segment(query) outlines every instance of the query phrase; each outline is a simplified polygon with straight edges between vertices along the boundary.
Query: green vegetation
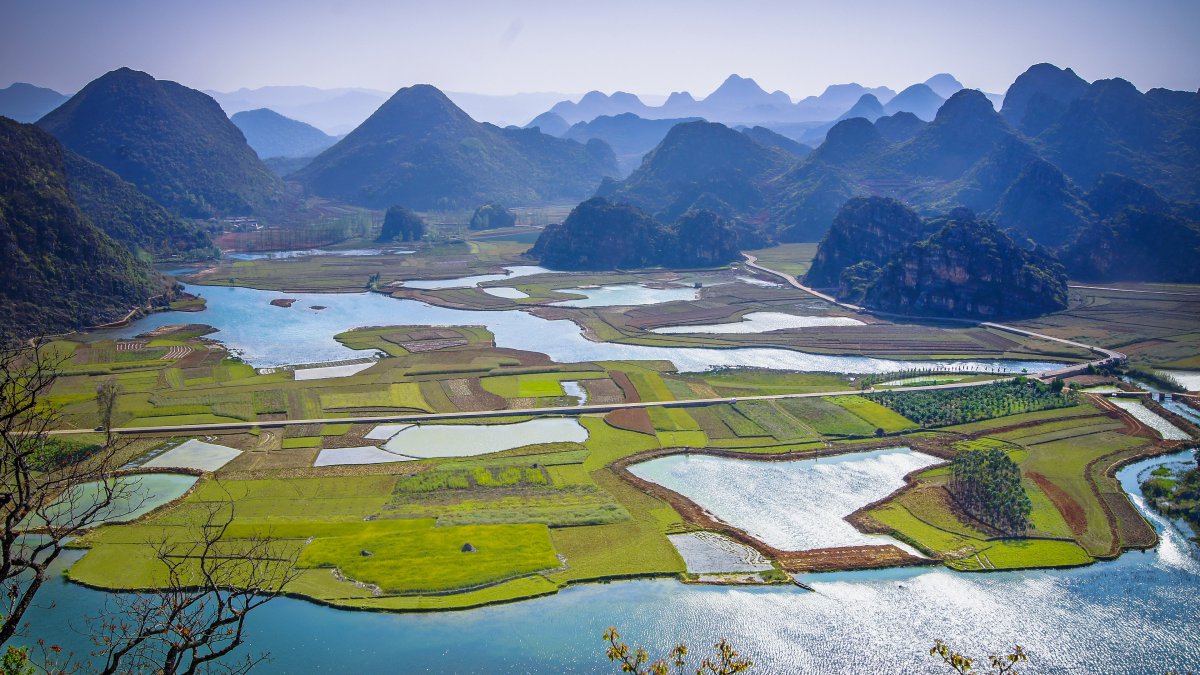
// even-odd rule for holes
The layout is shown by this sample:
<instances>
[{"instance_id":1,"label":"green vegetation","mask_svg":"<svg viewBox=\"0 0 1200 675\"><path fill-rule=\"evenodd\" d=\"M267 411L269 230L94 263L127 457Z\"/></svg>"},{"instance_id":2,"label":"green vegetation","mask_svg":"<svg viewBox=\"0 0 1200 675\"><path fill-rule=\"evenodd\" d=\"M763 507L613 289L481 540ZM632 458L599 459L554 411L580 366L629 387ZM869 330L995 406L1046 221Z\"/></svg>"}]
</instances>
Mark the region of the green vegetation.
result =
<instances>
[{"instance_id":1,"label":"green vegetation","mask_svg":"<svg viewBox=\"0 0 1200 675\"><path fill-rule=\"evenodd\" d=\"M71 195L64 156L68 153L54 138L35 127L0 118L0 169L6 177L0 192L0 236L10 242L5 264L0 269L0 337L43 335L121 319L132 306L144 304L161 290L151 275L148 266L104 232L104 223L89 219Z\"/></svg>"},{"instance_id":2,"label":"green vegetation","mask_svg":"<svg viewBox=\"0 0 1200 675\"><path fill-rule=\"evenodd\" d=\"M397 241L406 242L414 242L419 241L425 236L426 224L422 218L401 205L393 205L387 209L378 241L382 243Z\"/></svg>"},{"instance_id":3,"label":"green vegetation","mask_svg":"<svg viewBox=\"0 0 1200 675\"><path fill-rule=\"evenodd\" d=\"M107 73L88 84L67 102L38 121L39 125L75 152L107 168L161 204L183 216L204 218L216 215L241 215L278 206L283 194L283 183L263 164L219 106L206 95L173 82L156 80L144 73L124 68Z\"/></svg>"},{"instance_id":4,"label":"green vegetation","mask_svg":"<svg viewBox=\"0 0 1200 675\"><path fill-rule=\"evenodd\" d=\"M971 424L968 439L955 442L956 461L969 462L989 456L1000 465L999 454L1019 468L1020 490L1016 487L1016 473L1009 465L1006 484L996 491L998 504L1019 505L1021 491L1028 497L1028 527L1022 538L1016 539L970 515L951 491L952 468L933 468L916 475L912 487L866 513L868 521L931 554L939 556L955 569L979 570L1086 564L1095 558L1115 555L1124 547L1146 545L1154 540L1151 528L1137 512L1111 476L1111 467L1136 453L1147 441L1118 431L1124 428L1089 406L1079 406L1065 417L1043 411Z\"/></svg>"},{"instance_id":5,"label":"green vegetation","mask_svg":"<svg viewBox=\"0 0 1200 675\"><path fill-rule=\"evenodd\" d=\"M352 579L372 584L389 593L407 593L452 590L508 579L553 568L559 566L545 525L471 525L437 528L430 520L390 520L367 523L339 523L319 527L289 526L275 529L275 537L316 537L305 549L299 561L302 567L334 567ZM468 544L473 550L463 551Z\"/></svg>"},{"instance_id":6,"label":"green vegetation","mask_svg":"<svg viewBox=\"0 0 1200 675\"><path fill-rule=\"evenodd\" d=\"M611 149L599 140L583 144L546 135L534 129L504 129L474 121L439 90L431 85L416 85L399 90L361 125L355 134L340 141L294 175L310 193L375 209L401 203L412 209L475 208L483 198L509 203L540 203L578 200L593 190L605 175L613 175L616 167ZM389 148L385 158L377 154L380 147Z\"/></svg>"},{"instance_id":7,"label":"green vegetation","mask_svg":"<svg viewBox=\"0 0 1200 675\"><path fill-rule=\"evenodd\" d=\"M739 257L737 234L730 222L710 211L700 210L682 213L669 228L631 205L611 203L600 196L578 205L561 225L549 225L529 253L545 265L556 269L585 270L633 269L658 266L673 267L709 267L733 261Z\"/></svg>"},{"instance_id":8,"label":"green vegetation","mask_svg":"<svg viewBox=\"0 0 1200 675\"><path fill-rule=\"evenodd\" d=\"M1150 479L1142 483L1142 491L1151 505L1157 510L1171 517L1184 519L1200 537L1200 453L1197 453L1197 468L1174 471L1167 467L1160 467L1154 471Z\"/></svg>"},{"instance_id":9,"label":"green vegetation","mask_svg":"<svg viewBox=\"0 0 1200 675\"><path fill-rule=\"evenodd\" d=\"M918 426L907 415L907 411L890 406L867 397L859 396L842 396L827 399L856 415L868 423L887 433L893 433L912 429Z\"/></svg>"},{"instance_id":10,"label":"green vegetation","mask_svg":"<svg viewBox=\"0 0 1200 675\"><path fill-rule=\"evenodd\" d=\"M468 228L472 230L483 230L515 227L516 223L516 217L514 213L501 205L494 202L482 205L475 210L469 221Z\"/></svg>"},{"instance_id":11,"label":"green vegetation","mask_svg":"<svg viewBox=\"0 0 1200 675\"><path fill-rule=\"evenodd\" d=\"M867 398L889 408L926 427L951 425L1021 413L1074 406L1078 401L1077 396L1019 376L1013 380L972 387L938 390L894 392L886 391L868 394Z\"/></svg>"},{"instance_id":12,"label":"green vegetation","mask_svg":"<svg viewBox=\"0 0 1200 675\"><path fill-rule=\"evenodd\" d=\"M1022 485L1021 473L1017 464L1001 449L992 447L962 451L952 459L950 479L948 490L958 504L968 513L992 527L1012 535L1024 534L1029 525L1029 516L1032 510L1031 502Z\"/></svg>"}]
</instances>

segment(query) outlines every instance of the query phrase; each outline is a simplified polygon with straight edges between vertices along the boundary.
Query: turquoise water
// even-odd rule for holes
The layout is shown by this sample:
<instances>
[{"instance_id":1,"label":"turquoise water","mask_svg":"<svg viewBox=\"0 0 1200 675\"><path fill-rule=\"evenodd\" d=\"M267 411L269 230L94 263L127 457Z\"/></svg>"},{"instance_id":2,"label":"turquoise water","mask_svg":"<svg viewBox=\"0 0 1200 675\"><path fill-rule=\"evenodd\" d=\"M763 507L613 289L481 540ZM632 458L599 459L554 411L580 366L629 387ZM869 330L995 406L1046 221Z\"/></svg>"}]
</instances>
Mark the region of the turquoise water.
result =
<instances>
[{"instance_id":1,"label":"turquoise water","mask_svg":"<svg viewBox=\"0 0 1200 675\"><path fill-rule=\"evenodd\" d=\"M333 335L356 327L394 325L483 325L495 334L497 347L539 351L562 363L597 360L671 360L681 372L695 372L713 368L744 366L787 370L862 373L892 372L911 368L911 362L856 356L826 356L773 348L746 348L730 349L653 347L589 341L574 322L564 320L550 321L519 310L495 311L470 311L437 307L410 300L402 300L372 293L325 294L276 292L236 287L185 286L187 291L207 298L207 309L194 313L167 312L151 314L128 327L95 333L98 338L130 337L164 325L184 323L206 323L220 331L207 336L221 341L255 367L334 361L361 357L368 354L347 348L334 340ZM1039 372L1059 366L1049 362L1007 361L922 362L923 369L958 364L968 369ZM288 297L299 301L291 308L272 307L269 300ZM313 304L327 307L320 311L308 308Z\"/></svg>"},{"instance_id":2,"label":"turquoise water","mask_svg":"<svg viewBox=\"0 0 1200 675\"><path fill-rule=\"evenodd\" d=\"M737 588L687 586L672 580L622 582L574 587L547 598L469 611L438 614L396 615L339 611L298 600L280 599L256 611L250 622L248 651L272 655L260 672L414 672L503 673L549 672L612 673L599 639L606 626L618 626L624 638L662 654L681 639L699 649L725 636L758 664L753 673L946 672L927 656L928 645L938 637L971 654L986 655L1018 642L1031 653L1031 672L1156 673L1193 668L1200 662L1200 566L1197 549L1159 515L1148 514L1163 540L1158 549L1072 570L968 574L938 568L810 575L804 579L816 592L791 587ZM29 613L32 635L52 636L78 655L87 655L91 644L73 628L102 610L106 595L53 578L39 596L39 607ZM1134 464L1117 474L1127 490L1136 489L1137 478L1165 460Z\"/></svg>"},{"instance_id":3,"label":"turquoise water","mask_svg":"<svg viewBox=\"0 0 1200 675\"><path fill-rule=\"evenodd\" d=\"M116 479L118 485L112 503L99 510L93 520L94 524L131 521L183 495L198 480L195 476L167 473L147 473L120 477ZM96 481L79 485L58 502L50 506L46 514L52 522L74 522L86 510L100 504L105 492L103 483ZM30 521L40 522L39 518Z\"/></svg>"}]
</instances>

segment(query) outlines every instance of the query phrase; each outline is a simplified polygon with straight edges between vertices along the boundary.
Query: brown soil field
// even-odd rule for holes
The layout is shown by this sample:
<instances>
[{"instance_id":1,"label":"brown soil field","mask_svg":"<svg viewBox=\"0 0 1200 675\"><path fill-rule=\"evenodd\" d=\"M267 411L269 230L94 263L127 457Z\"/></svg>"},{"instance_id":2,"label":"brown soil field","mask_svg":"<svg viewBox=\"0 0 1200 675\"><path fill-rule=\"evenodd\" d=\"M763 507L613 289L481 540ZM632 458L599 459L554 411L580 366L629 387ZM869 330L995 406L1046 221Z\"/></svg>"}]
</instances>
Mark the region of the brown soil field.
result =
<instances>
[{"instance_id":1,"label":"brown soil field","mask_svg":"<svg viewBox=\"0 0 1200 675\"><path fill-rule=\"evenodd\" d=\"M1086 515L1083 509L1068 493L1041 474L1031 471L1028 475L1048 497L1055 507L1064 518L1073 534L1080 536L1087 530Z\"/></svg>"},{"instance_id":2,"label":"brown soil field","mask_svg":"<svg viewBox=\"0 0 1200 675\"><path fill-rule=\"evenodd\" d=\"M646 410L641 408L625 408L608 413L604 418L606 423L616 428L645 434L655 436L655 429Z\"/></svg>"}]
</instances>

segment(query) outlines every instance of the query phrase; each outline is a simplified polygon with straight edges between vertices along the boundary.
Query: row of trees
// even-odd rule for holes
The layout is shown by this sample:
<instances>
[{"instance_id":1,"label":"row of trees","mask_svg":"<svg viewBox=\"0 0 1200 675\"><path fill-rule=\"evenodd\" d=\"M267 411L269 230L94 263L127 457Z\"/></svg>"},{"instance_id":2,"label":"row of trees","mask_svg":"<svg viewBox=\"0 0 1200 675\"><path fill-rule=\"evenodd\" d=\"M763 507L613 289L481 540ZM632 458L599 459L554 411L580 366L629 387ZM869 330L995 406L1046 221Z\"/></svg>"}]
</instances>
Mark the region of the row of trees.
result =
<instances>
[{"instance_id":1,"label":"row of trees","mask_svg":"<svg viewBox=\"0 0 1200 675\"><path fill-rule=\"evenodd\" d=\"M961 452L952 459L950 479L948 487L956 502L969 514L994 528L1011 535L1023 535L1029 527L1029 516L1032 511L1031 502L1023 486L1020 468L1003 450L996 448L984 448Z\"/></svg>"},{"instance_id":2,"label":"row of trees","mask_svg":"<svg viewBox=\"0 0 1200 675\"><path fill-rule=\"evenodd\" d=\"M1050 385L1021 376L1011 380L973 387L918 391L884 391L867 394L869 398L926 427L947 426L1014 414L1072 406L1078 402L1078 396L1068 391L1064 391L1060 381Z\"/></svg>"}]
</instances>

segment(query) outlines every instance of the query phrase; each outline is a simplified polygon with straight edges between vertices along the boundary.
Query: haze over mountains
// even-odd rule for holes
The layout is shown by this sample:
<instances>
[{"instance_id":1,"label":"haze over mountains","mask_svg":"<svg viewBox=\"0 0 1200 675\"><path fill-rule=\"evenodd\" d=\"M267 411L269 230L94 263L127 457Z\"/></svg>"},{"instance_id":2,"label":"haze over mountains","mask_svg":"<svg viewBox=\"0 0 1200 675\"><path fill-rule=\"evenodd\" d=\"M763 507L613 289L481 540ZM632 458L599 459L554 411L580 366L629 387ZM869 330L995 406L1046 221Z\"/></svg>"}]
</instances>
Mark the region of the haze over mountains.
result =
<instances>
[{"instance_id":1,"label":"haze over mountains","mask_svg":"<svg viewBox=\"0 0 1200 675\"><path fill-rule=\"evenodd\" d=\"M763 124L767 126L806 122L819 123L837 119L849 110L865 95L870 94L882 105L888 106L886 114L904 111L911 112L930 122L943 100L964 87L952 76L943 72L898 93L886 87L868 88L856 83L830 85L820 96L810 96L795 102L783 91L767 92L752 79L731 74L712 94L698 100L688 92L673 92L661 106L647 105L634 94L619 91L609 95L596 91L589 92L577 102L568 100L557 103L548 110L570 124L589 121L601 115L613 116L630 112L647 119L697 117L733 125ZM1000 96L989 95L998 105Z\"/></svg>"},{"instance_id":2,"label":"haze over mountains","mask_svg":"<svg viewBox=\"0 0 1200 675\"><path fill-rule=\"evenodd\" d=\"M25 83L18 82L0 90L0 115L8 117L19 122L30 123L36 121L46 114L66 101L69 97L54 90Z\"/></svg>"},{"instance_id":3,"label":"haze over mountains","mask_svg":"<svg viewBox=\"0 0 1200 675\"><path fill-rule=\"evenodd\" d=\"M335 143L339 139L326 134L315 127L287 117L267 108L237 112L230 116L230 120L241 130L247 142L260 158L264 159L281 157L288 158L312 157Z\"/></svg>"},{"instance_id":4,"label":"haze over mountains","mask_svg":"<svg viewBox=\"0 0 1200 675\"><path fill-rule=\"evenodd\" d=\"M489 201L517 204L585 199L603 177L616 174L616 162L612 149L602 141L579 142L555 138L534 129L501 128L473 120L440 91L429 85L417 85L399 90L364 123L293 176L313 194L375 208L398 204L418 209L475 207Z\"/></svg>"},{"instance_id":5,"label":"haze over mountains","mask_svg":"<svg viewBox=\"0 0 1200 675\"><path fill-rule=\"evenodd\" d=\"M847 262L822 283L865 301L921 312L996 316L1034 311L1036 302L997 301L988 287L943 285L946 250L967 261L978 252L964 248L971 236L993 243L989 249L1046 271L1029 277L1016 269L995 268L992 275L1031 288L1058 276L1050 252L1078 279L1200 281L1200 93L1157 89L1142 92L1121 78L1088 83L1069 69L1038 63L1015 80L997 111L992 97L942 74L898 92L841 84L798 102L735 75L703 100L681 91L655 107L632 95L590 93L576 102L558 102L523 129L477 121L435 86L418 85L398 90L341 140L278 111L313 106L346 109L375 96L368 90L325 91L288 87L239 92L238 106L272 99L275 106L228 113L206 94L126 68L107 73L40 118L37 125L58 139L51 144L31 128L10 125L5 137L16 149L3 169L13 194L3 234L11 239L45 227L37 203L59 214L118 276L109 284L120 299L144 298L152 280L138 258L207 255L212 243L193 220L250 215L283 224L306 196L360 207L429 210L577 203L599 197L565 226L546 231L534 254L564 266L720 264L737 250L779 242L824 240L821 253ZM901 218L857 238L837 237L829 228L849 200L892 197L921 222L942 224L908 232ZM890 264L905 250L905 265L927 270L929 285L946 291L938 296L907 296ZM28 116L55 102L54 93L15 85L4 110ZM68 302L54 320L62 325L96 320L116 306L101 304L94 315ZM18 245L9 252L14 269L61 255ZM76 281L66 274L39 281L53 294ZM904 243L884 260L871 248L887 238ZM13 299L12 311L29 311L40 298ZM43 187L28 172L44 171L54 179ZM530 95L521 105L546 101Z\"/></svg>"}]
</instances>

